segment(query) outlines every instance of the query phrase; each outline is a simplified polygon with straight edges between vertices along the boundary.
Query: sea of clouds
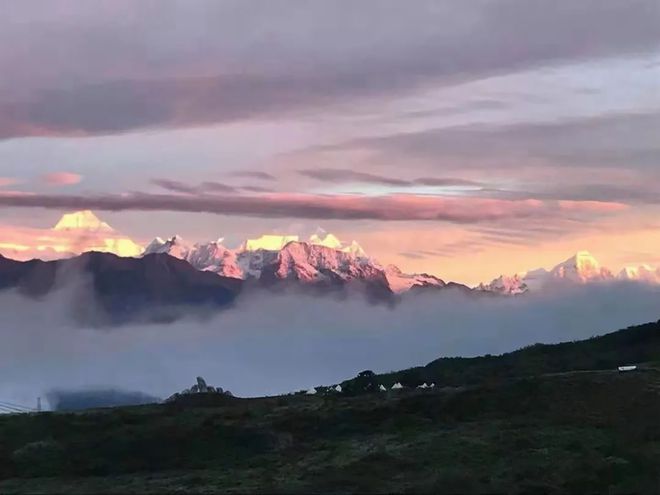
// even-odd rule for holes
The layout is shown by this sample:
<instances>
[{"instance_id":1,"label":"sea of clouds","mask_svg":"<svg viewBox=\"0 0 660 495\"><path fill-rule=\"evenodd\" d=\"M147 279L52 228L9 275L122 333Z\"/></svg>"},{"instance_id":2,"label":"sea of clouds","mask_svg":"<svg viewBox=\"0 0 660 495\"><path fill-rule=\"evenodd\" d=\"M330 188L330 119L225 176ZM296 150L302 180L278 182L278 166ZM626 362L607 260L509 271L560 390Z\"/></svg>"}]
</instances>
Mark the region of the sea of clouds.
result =
<instances>
[{"instance_id":1,"label":"sea of clouds","mask_svg":"<svg viewBox=\"0 0 660 495\"><path fill-rule=\"evenodd\" d=\"M660 318L660 288L641 284L619 284L583 286L519 297L476 297L449 290L407 296L397 305L371 304L361 297L337 298L290 293L278 294L262 292L243 294L232 308L201 318L191 309L189 315L170 324L132 324L110 327L91 327L80 323L79 315L97 311L93 298L68 284L40 300L28 299L13 291L0 292L0 400L34 406L37 397L53 397L52 391L108 389L136 391L163 398L192 385L199 374L212 385L220 386L240 396L271 395L303 389L316 385L337 383L367 368L379 372L421 365L442 356L469 356L504 353L529 344L582 339Z\"/></svg>"}]
</instances>

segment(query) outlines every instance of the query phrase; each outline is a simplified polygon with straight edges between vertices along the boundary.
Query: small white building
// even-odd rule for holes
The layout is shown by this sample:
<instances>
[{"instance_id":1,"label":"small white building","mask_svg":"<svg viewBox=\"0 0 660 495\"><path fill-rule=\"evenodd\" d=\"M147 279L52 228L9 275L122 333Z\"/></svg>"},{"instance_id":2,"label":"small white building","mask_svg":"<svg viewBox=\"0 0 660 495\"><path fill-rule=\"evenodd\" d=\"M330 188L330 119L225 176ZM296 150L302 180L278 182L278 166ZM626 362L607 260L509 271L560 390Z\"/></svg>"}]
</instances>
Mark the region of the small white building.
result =
<instances>
[{"instance_id":1,"label":"small white building","mask_svg":"<svg viewBox=\"0 0 660 495\"><path fill-rule=\"evenodd\" d=\"M343 389L342 389L341 385L337 385L334 387L334 391L339 392L337 393L341 393Z\"/></svg>"},{"instance_id":2,"label":"small white building","mask_svg":"<svg viewBox=\"0 0 660 495\"><path fill-rule=\"evenodd\" d=\"M316 395L317 393L317 392L316 388L312 387L305 393L308 395Z\"/></svg>"}]
</instances>

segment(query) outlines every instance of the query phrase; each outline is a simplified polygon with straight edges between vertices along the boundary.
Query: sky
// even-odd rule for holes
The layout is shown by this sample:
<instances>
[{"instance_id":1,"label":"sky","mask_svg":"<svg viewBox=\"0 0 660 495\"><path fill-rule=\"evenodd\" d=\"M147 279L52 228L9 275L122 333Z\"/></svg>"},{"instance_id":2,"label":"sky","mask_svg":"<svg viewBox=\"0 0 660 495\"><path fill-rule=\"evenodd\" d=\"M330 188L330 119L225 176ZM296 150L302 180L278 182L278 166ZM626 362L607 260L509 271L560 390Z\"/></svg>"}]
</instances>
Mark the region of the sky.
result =
<instances>
[{"instance_id":1,"label":"sky","mask_svg":"<svg viewBox=\"0 0 660 495\"><path fill-rule=\"evenodd\" d=\"M90 208L122 234L142 244L177 233L193 242L225 238L229 243L266 233L297 234L321 227L348 241L356 239L370 255L408 271L432 273L446 279L475 284L501 274L554 265L579 250L588 250L611 269L643 263L660 264L660 7L658 0L472 0L468 2L437 0L340 0L309 2L298 0L146 0L139 2L120 0L6 0L0 26L0 248L41 238L65 212Z\"/></svg>"}]
</instances>

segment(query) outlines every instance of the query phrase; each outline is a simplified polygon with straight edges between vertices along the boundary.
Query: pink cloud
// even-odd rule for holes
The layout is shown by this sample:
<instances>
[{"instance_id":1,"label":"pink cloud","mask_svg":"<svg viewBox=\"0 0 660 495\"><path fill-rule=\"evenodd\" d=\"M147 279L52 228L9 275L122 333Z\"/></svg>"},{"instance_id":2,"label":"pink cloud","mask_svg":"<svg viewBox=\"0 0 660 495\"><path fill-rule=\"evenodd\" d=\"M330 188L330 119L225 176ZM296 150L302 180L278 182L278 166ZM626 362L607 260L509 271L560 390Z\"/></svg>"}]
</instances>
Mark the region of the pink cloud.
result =
<instances>
[{"instance_id":1,"label":"pink cloud","mask_svg":"<svg viewBox=\"0 0 660 495\"><path fill-rule=\"evenodd\" d=\"M82 176L78 174L69 172L54 172L42 176L42 180L47 184L53 186L72 185L80 183L82 179Z\"/></svg>"},{"instance_id":2,"label":"pink cloud","mask_svg":"<svg viewBox=\"0 0 660 495\"><path fill-rule=\"evenodd\" d=\"M14 185L18 182L16 179L5 177L0 177L0 187L11 186L9 185Z\"/></svg>"},{"instance_id":3,"label":"pink cloud","mask_svg":"<svg viewBox=\"0 0 660 495\"><path fill-rule=\"evenodd\" d=\"M398 221L406 220L443 221L465 224L504 219L557 216L568 210L572 213L610 213L619 211L620 206L603 206L610 203L581 202L577 201L564 204L554 201L543 201L534 199L516 200L486 198L422 196L409 194L395 194L375 197L356 195L324 195L281 193L250 195L186 195L137 193L118 195L50 195L46 194L18 195L5 193L0 195L0 206L53 208L58 209L124 211L162 211L199 212L265 218L292 218L358 220L364 219Z\"/></svg>"},{"instance_id":4,"label":"pink cloud","mask_svg":"<svg viewBox=\"0 0 660 495\"><path fill-rule=\"evenodd\" d=\"M558 202L561 209L570 211L574 210L581 211L589 211L595 213L614 213L626 210L630 207L625 204L617 202L591 201L575 201L563 200Z\"/></svg>"}]
</instances>

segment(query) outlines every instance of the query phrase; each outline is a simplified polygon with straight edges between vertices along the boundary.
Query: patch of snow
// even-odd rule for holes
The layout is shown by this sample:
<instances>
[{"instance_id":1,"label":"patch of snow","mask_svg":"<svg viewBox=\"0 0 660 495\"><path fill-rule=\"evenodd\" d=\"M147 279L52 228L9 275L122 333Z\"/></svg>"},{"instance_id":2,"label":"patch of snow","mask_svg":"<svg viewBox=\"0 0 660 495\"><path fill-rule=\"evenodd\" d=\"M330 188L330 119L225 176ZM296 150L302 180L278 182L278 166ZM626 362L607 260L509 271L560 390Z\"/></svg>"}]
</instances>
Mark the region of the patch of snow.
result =
<instances>
[{"instance_id":1,"label":"patch of snow","mask_svg":"<svg viewBox=\"0 0 660 495\"><path fill-rule=\"evenodd\" d=\"M53 229L57 231L76 230L104 231L111 232L115 231L106 223L102 221L90 210L84 210L63 215Z\"/></svg>"},{"instance_id":2,"label":"patch of snow","mask_svg":"<svg viewBox=\"0 0 660 495\"><path fill-rule=\"evenodd\" d=\"M617 279L627 281L635 281L656 284L660 284L660 270L645 264L635 267L626 267L617 275Z\"/></svg>"},{"instance_id":3,"label":"patch of snow","mask_svg":"<svg viewBox=\"0 0 660 495\"><path fill-rule=\"evenodd\" d=\"M278 251L291 242L297 242L300 238L295 235L263 235L256 239L249 239L244 242L241 248L244 251L255 251L259 250L274 251Z\"/></svg>"},{"instance_id":4,"label":"patch of snow","mask_svg":"<svg viewBox=\"0 0 660 495\"><path fill-rule=\"evenodd\" d=\"M444 281L434 276L425 274L404 274L399 268L394 265L388 265L384 271L387 281L392 291L396 293L402 293L407 291L414 287L427 287L431 286L438 287L443 287L446 285Z\"/></svg>"},{"instance_id":5,"label":"patch of snow","mask_svg":"<svg viewBox=\"0 0 660 495\"><path fill-rule=\"evenodd\" d=\"M611 281L616 279L609 269L602 267L596 259L587 251L580 251L573 256L549 270L542 268L511 276L502 276L492 281L488 284L481 284L478 288L482 290L511 295L520 294L530 291L535 291L563 284L582 284ZM620 280L633 275L631 271L619 275Z\"/></svg>"}]
</instances>

